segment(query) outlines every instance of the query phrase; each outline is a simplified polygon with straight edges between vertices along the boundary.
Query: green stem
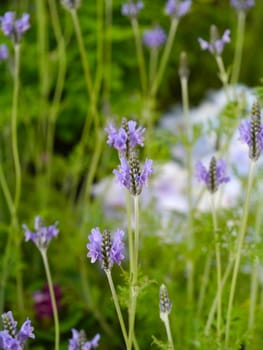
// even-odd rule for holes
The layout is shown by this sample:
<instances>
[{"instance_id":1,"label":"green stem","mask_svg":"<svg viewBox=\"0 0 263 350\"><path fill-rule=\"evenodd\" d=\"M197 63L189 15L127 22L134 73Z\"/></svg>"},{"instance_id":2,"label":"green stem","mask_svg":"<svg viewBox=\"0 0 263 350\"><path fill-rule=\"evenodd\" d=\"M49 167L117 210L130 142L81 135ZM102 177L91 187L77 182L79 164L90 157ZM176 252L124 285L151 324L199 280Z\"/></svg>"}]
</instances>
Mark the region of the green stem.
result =
<instances>
[{"instance_id":1,"label":"green stem","mask_svg":"<svg viewBox=\"0 0 263 350\"><path fill-rule=\"evenodd\" d=\"M128 350L128 338L126 329L125 325L121 311L117 295L114 284L112 279L111 272L110 270L105 270L106 275L109 283L110 288L114 303L117 314L122 332L126 347Z\"/></svg>"},{"instance_id":2,"label":"green stem","mask_svg":"<svg viewBox=\"0 0 263 350\"><path fill-rule=\"evenodd\" d=\"M192 191L192 179L193 175L192 162L192 130L190 122L189 109L188 78L180 78L182 94L183 109L184 117L186 125L187 141L186 153L187 173L187 189L188 211L188 228L187 233L188 251L189 255L187 263L187 289L188 301L190 304L193 302L194 288L194 264L193 260L190 255L191 255L194 246L193 227L193 211L192 198L193 200Z\"/></svg>"},{"instance_id":3,"label":"green stem","mask_svg":"<svg viewBox=\"0 0 263 350\"><path fill-rule=\"evenodd\" d=\"M133 196L134 202L134 216L135 222L134 239L133 260L132 264L133 268L133 272L130 289L130 299L129 322L129 327L128 348L129 350L132 348L132 344L134 341L135 336L134 333L135 322L136 310L138 290L137 282L138 278L138 264L139 242L139 196Z\"/></svg>"},{"instance_id":4,"label":"green stem","mask_svg":"<svg viewBox=\"0 0 263 350\"><path fill-rule=\"evenodd\" d=\"M111 83L111 71L112 49L112 43L111 39L112 25L112 0L106 0L105 7L106 5L105 12L105 28L106 26L105 33L105 49L104 66L105 64L104 71L104 85L103 98L104 102L108 107L110 103Z\"/></svg>"},{"instance_id":5,"label":"green stem","mask_svg":"<svg viewBox=\"0 0 263 350\"><path fill-rule=\"evenodd\" d=\"M3 171L2 165L0 161L0 184L6 201L8 209L10 213L11 217L12 217L15 211L14 203L13 202L10 191L8 187L8 186L5 175Z\"/></svg>"},{"instance_id":6,"label":"green stem","mask_svg":"<svg viewBox=\"0 0 263 350\"><path fill-rule=\"evenodd\" d=\"M19 83L20 61L20 45L15 43L14 48L15 53L14 62L14 85L13 96L12 117L11 122L12 144L12 148L14 164L15 172L15 190L14 203L15 211L17 212L18 207L20 199L21 191L21 168L18 148L17 133L17 109L18 105L19 87Z\"/></svg>"},{"instance_id":7,"label":"green stem","mask_svg":"<svg viewBox=\"0 0 263 350\"><path fill-rule=\"evenodd\" d=\"M98 0L97 3L97 63L95 79L94 88L94 89L96 97L99 93L101 88L101 84L103 75L104 65L104 46L103 48L104 40L103 36L104 24L103 20L104 12L104 5L103 7L104 0ZM107 5L107 0L106 3Z\"/></svg>"},{"instance_id":8,"label":"green stem","mask_svg":"<svg viewBox=\"0 0 263 350\"><path fill-rule=\"evenodd\" d=\"M51 301L52 308L54 320L55 332L55 350L59 350L60 337L59 322L57 306L55 297L53 284L49 265L47 256L46 249L40 249L40 251L44 265L45 270L48 284Z\"/></svg>"},{"instance_id":9,"label":"green stem","mask_svg":"<svg viewBox=\"0 0 263 350\"><path fill-rule=\"evenodd\" d=\"M167 40L162 57L161 58L160 65L151 89L150 94L151 96L155 96L161 83L165 69L167 65L168 59L169 59L174 40L178 24L178 20L177 18L173 18L171 24Z\"/></svg>"},{"instance_id":10,"label":"green stem","mask_svg":"<svg viewBox=\"0 0 263 350\"><path fill-rule=\"evenodd\" d=\"M221 278L221 259L220 246L218 234L218 226L217 215L215 205L215 198L214 194L211 194L211 203L213 222L213 226L215 245L216 262L217 270L217 289L218 293L217 304L217 336L219 344L221 342L220 337L221 339L221 329L222 309L221 311L222 299Z\"/></svg>"},{"instance_id":11,"label":"green stem","mask_svg":"<svg viewBox=\"0 0 263 350\"><path fill-rule=\"evenodd\" d=\"M131 223L131 196L129 191L127 190L125 191L126 199L126 205L127 221L128 235L129 249L130 275L130 280L131 282L133 278L134 268L133 264L134 250L134 246L132 230Z\"/></svg>"},{"instance_id":12,"label":"green stem","mask_svg":"<svg viewBox=\"0 0 263 350\"><path fill-rule=\"evenodd\" d=\"M169 319L168 313L165 313L162 318L163 321L165 326L168 340L169 345L170 345L169 349L174 350L174 345L171 331Z\"/></svg>"},{"instance_id":13,"label":"green stem","mask_svg":"<svg viewBox=\"0 0 263 350\"><path fill-rule=\"evenodd\" d=\"M231 284L229 299L227 312L226 325L226 331L225 342L226 348L228 348L230 332L230 328L232 311L233 304L235 292L237 279L241 256L243 243L246 231L248 215L250 198L251 191L253 179L255 165L255 161L252 160L250 164L250 168L248 181L247 190L245 201L242 218L240 229L237 239L237 244L235 260L233 274Z\"/></svg>"},{"instance_id":14,"label":"green stem","mask_svg":"<svg viewBox=\"0 0 263 350\"><path fill-rule=\"evenodd\" d=\"M235 49L234 59L233 64L233 69L231 77L231 84L233 85L237 84L239 77L241 65L244 39L245 28L246 18L246 12L244 11L238 11L238 16L237 35Z\"/></svg>"},{"instance_id":15,"label":"green stem","mask_svg":"<svg viewBox=\"0 0 263 350\"><path fill-rule=\"evenodd\" d=\"M201 282L200 288L200 292L198 300L197 313L198 316L200 317L204 303L205 298L205 294L209 279L210 271L211 271L212 259L212 252L211 250L207 253L204 271Z\"/></svg>"},{"instance_id":16,"label":"green stem","mask_svg":"<svg viewBox=\"0 0 263 350\"><path fill-rule=\"evenodd\" d=\"M135 40L137 58L139 66L142 92L145 97L147 90L147 78L145 64L144 56L143 51L142 42L140 34L139 25L136 17L135 17L131 19L131 22Z\"/></svg>"},{"instance_id":17,"label":"green stem","mask_svg":"<svg viewBox=\"0 0 263 350\"><path fill-rule=\"evenodd\" d=\"M229 92L228 79L228 75L225 69L224 63L222 57L218 55L215 55L215 58L218 66L219 72L219 77L223 85L227 100L229 101L230 99Z\"/></svg>"},{"instance_id":18,"label":"green stem","mask_svg":"<svg viewBox=\"0 0 263 350\"><path fill-rule=\"evenodd\" d=\"M258 281L259 270L258 272L260 262L259 257L257 254L254 259L252 274L251 278L250 297L249 317L248 326L249 330L253 330L255 321L255 311L258 293L258 289L259 279ZM256 216L256 220L254 234L254 241L256 248L256 250L260 241L260 232L262 220L262 200L259 200L257 210Z\"/></svg>"},{"instance_id":19,"label":"green stem","mask_svg":"<svg viewBox=\"0 0 263 350\"><path fill-rule=\"evenodd\" d=\"M150 87L151 87L153 83L156 76L157 68L158 59L159 49L154 47L150 50L150 54L149 71L149 83Z\"/></svg>"},{"instance_id":20,"label":"green stem","mask_svg":"<svg viewBox=\"0 0 263 350\"><path fill-rule=\"evenodd\" d=\"M207 322L205 328L205 335L208 336L210 332L210 330L214 317L218 303L219 295L220 291L218 290L217 289L216 295L213 302L210 310L208 316ZM233 260L230 259L225 271L225 272L221 281L221 285L220 290L224 290L223 289L228 278L232 269L233 265Z\"/></svg>"}]
</instances>

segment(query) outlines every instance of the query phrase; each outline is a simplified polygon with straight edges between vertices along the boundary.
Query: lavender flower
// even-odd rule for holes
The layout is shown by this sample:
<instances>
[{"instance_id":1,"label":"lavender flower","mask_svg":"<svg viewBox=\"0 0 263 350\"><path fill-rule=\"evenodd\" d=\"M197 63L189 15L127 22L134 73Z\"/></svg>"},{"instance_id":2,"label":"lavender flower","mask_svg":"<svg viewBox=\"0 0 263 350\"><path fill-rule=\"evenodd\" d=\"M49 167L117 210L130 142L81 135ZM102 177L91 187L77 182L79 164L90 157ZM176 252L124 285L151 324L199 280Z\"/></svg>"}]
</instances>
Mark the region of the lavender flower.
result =
<instances>
[{"instance_id":1,"label":"lavender flower","mask_svg":"<svg viewBox=\"0 0 263 350\"><path fill-rule=\"evenodd\" d=\"M166 41L166 34L163 29L159 26L155 26L153 29L145 31L143 37L143 42L147 47L152 48L158 48L163 45Z\"/></svg>"},{"instance_id":2,"label":"lavender flower","mask_svg":"<svg viewBox=\"0 0 263 350\"><path fill-rule=\"evenodd\" d=\"M4 350L21 350L23 349L28 338L36 338L33 332L34 328L31 325L31 321L28 319L24 322L19 331L17 333L17 323L14 319L12 312L8 311L7 313L2 314L2 319L4 330L0 332L0 348Z\"/></svg>"},{"instance_id":3,"label":"lavender flower","mask_svg":"<svg viewBox=\"0 0 263 350\"><path fill-rule=\"evenodd\" d=\"M26 13L24 13L20 19L16 19L16 13L14 12L6 12L0 19L2 30L5 35L13 40L14 43L17 44L21 41L24 31L25 33L30 27L30 22L29 24L30 15Z\"/></svg>"},{"instance_id":4,"label":"lavender flower","mask_svg":"<svg viewBox=\"0 0 263 350\"><path fill-rule=\"evenodd\" d=\"M219 56L222 54L225 44L230 42L230 31L229 29L225 30L221 38L219 36L216 26L211 26L210 35L210 42L203 40L205 39L200 38L198 39L200 46L202 50L207 50L214 55Z\"/></svg>"},{"instance_id":5,"label":"lavender flower","mask_svg":"<svg viewBox=\"0 0 263 350\"><path fill-rule=\"evenodd\" d=\"M120 265L122 260L125 258L123 254L124 250L124 244L122 241L124 234L122 230L118 229L114 232L113 238L108 230L104 230L103 235L100 231L98 227L91 230L91 234L88 236L90 243L87 244L88 253L87 256L91 258L91 264L98 260L100 263L102 268L106 271L111 270L114 263Z\"/></svg>"},{"instance_id":6,"label":"lavender flower","mask_svg":"<svg viewBox=\"0 0 263 350\"><path fill-rule=\"evenodd\" d=\"M79 333L76 329L72 329L72 337L69 341L69 343L68 350L90 350L98 347L98 343L100 339L100 335L98 334L96 334L92 340L88 341L87 342L86 335L86 334L84 330L80 330Z\"/></svg>"},{"instance_id":7,"label":"lavender flower","mask_svg":"<svg viewBox=\"0 0 263 350\"><path fill-rule=\"evenodd\" d=\"M170 16L172 17L179 18L183 16L189 12L192 2L191 0L186 0L182 1L178 0L168 0L165 7L165 13Z\"/></svg>"},{"instance_id":8,"label":"lavender flower","mask_svg":"<svg viewBox=\"0 0 263 350\"><path fill-rule=\"evenodd\" d=\"M73 9L77 9L80 5L80 0L61 0L63 6L64 5L67 9L71 10Z\"/></svg>"},{"instance_id":9,"label":"lavender flower","mask_svg":"<svg viewBox=\"0 0 263 350\"><path fill-rule=\"evenodd\" d=\"M230 5L239 11L245 11L254 6L255 5L255 1L253 0L230 0Z\"/></svg>"},{"instance_id":10,"label":"lavender flower","mask_svg":"<svg viewBox=\"0 0 263 350\"><path fill-rule=\"evenodd\" d=\"M196 164L196 175L199 181L200 181L206 184L208 189L211 193L215 193L217 190L219 185L223 183L226 183L230 181L230 179L226 174L226 164L224 160L220 160L216 161L215 157L212 157L210 163L208 171L200 161Z\"/></svg>"},{"instance_id":11,"label":"lavender flower","mask_svg":"<svg viewBox=\"0 0 263 350\"><path fill-rule=\"evenodd\" d=\"M137 3L130 2L128 3L124 3L122 6L121 12L123 16L126 16L132 18L136 18L141 9L144 7L144 3L142 1L138 1Z\"/></svg>"},{"instance_id":12,"label":"lavender flower","mask_svg":"<svg viewBox=\"0 0 263 350\"><path fill-rule=\"evenodd\" d=\"M30 240L32 240L40 250L45 250L47 249L49 244L53 237L55 237L58 235L59 231L57 228L57 222L53 225L48 226L44 226L44 224L42 220L38 215L35 219L35 223L34 225L36 232L31 232L26 225L23 225L23 229L25 230L25 240L26 242Z\"/></svg>"},{"instance_id":13,"label":"lavender flower","mask_svg":"<svg viewBox=\"0 0 263 350\"><path fill-rule=\"evenodd\" d=\"M1 62L7 59L9 55L7 46L5 44L1 44L3 45L0 45L0 62Z\"/></svg>"},{"instance_id":14,"label":"lavender flower","mask_svg":"<svg viewBox=\"0 0 263 350\"><path fill-rule=\"evenodd\" d=\"M130 151L134 149L137 145L144 146L144 140L143 135L146 129L141 126L137 126L137 122L132 120L128 121L124 117L121 128L117 129L110 123L105 130L108 135L107 145L108 144L118 150L119 153L123 155L126 154L127 158L130 152Z\"/></svg>"},{"instance_id":15,"label":"lavender flower","mask_svg":"<svg viewBox=\"0 0 263 350\"><path fill-rule=\"evenodd\" d=\"M239 128L240 138L241 142L246 143L249 148L249 158L255 161L259 158L260 154L263 149L263 126L261 123L261 119L260 106L257 100L253 105L250 119L243 120Z\"/></svg>"},{"instance_id":16,"label":"lavender flower","mask_svg":"<svg viewBox=\"0 0 263 350\"><path fill-rule=\"evenodd\" d=\"M159 303L160 311L160 317L162 320L162 315L165 314L169 314L171 311L172 307L172 303L169 298L167 289L165 285L163 283L160 287L160 305Z\"/></svg>"},{"instance_id":17,"label":"lavender flower","mask_svg":"<svg viewBox=\"0 0 263 350\"><path fill-rule=\"evenodd\" d=\"M142 191L143 187L147 182L149 177L153 172L152 165L152 160L146 159L145 163L142 169L141 168L136 154L132 154L128 161L126 158L122 157L120 160L121 164L119 165L118 170L114 170L113 173L115 174L116 178L120 183L122 185L127 188L133 196L139 195Z\"/></svg>"}]
</instances>

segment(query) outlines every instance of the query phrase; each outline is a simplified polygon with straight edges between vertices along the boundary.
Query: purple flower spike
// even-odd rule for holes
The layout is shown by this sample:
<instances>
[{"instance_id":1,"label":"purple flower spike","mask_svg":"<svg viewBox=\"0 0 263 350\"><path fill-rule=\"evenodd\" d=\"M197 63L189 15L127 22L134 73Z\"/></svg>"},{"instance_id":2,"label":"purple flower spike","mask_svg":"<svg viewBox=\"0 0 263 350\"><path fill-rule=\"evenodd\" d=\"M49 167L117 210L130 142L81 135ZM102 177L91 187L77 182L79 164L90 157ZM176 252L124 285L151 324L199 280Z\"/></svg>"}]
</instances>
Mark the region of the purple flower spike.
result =
<instances>
[{"instance_id":1,"label":"purple flower spike","mask_svg":"<svg viewBox=\"0 0 263 350\"><path fill-rule=\"evenodd\" d=\"M136 154L132 154L128 162L123 156L120 160L121 164L119 165L118 170L114 170L113 172L115 175L118 182L130 191L131 194L135 196L140 194L143 188L146 184L150 175L153 173L152 160L147 159L142 169L141 168Z\"/></svg>"},{"instance_id":2,"label":"purple flower spike","mask_svg":"<svg viewBox=\"0 0 263 350\"><path fill-rule=\"evenodd\" d=\"M230 30L228 29L224 31L223 35L220 39L218 35L217 29L215 26L211 26L211 38L210 42L207 41L201 38L198 39L200 46L202 50L207 50L214 55L219 56L222 54L225 44L230 42Z\"/></svg>"},{"instance_id":3,"label":"purple flower spike","mask_svg":"<svg viewBox=\"0 0 263 350\"><path fill-rule=\"evenodd\" d=\"M134 149L137 145L144 146L144 140L143 135L146 129L139 125L137 128L137 122L132 120L128 121L125 119L123 119L122 126L117 130L111 122L105 130L108 135L107 144L108 144L118 150L121 155L125 154L127 158L129 153L129 152Z\"/></svg>"},{"instance_id":4,"label":"purple flower spike","mask_svg":"<svg viewBox=\"0 0 263 350\"><path fill-rule=\"evenodd\" d=\"M11 310L6 313L2 314L2 319L4 330L0 332L0 348L4 350L21 350L23 349L28 338L36 338L33 332L34 328L31 326L31 322L28 318L24 323L18 333L16 328L18 323L14 320Z\"/></svg>"},{"instance_id":5,"label":"purple flower spike","mask_svg":"<svg viewBox=\"0 0 263 350\"><path fill-rule=\"evenodd\" d=\"M252 113L250 119L246 119L242 121L239 128L240 138L241 142L246 143L249 148L249 155L250 159L256 161L259 157L263 149L263 126L261 123L261 119L260 106L257 100L253 105L252 109Z\"/></svg>"},{"instance_id":6,"label":"purple flower spike","mask_svg":"<svg viewBox=\"0 0 263 350\"><path fill-rule=\"evenodd\" d=\"M226 164L224 160L220 160L216 161L215 157L212 157L208 171L205 167L200 161L196 164L196 175L197 179L205 184L210 192L214 193L218 190L218 186L223 183L226 183L230 181L230 179L226 174Z\"/></svg>"},{"instance_id":7,"label":"purple flower spike","mask_svg":"<svg viewBox=\"0 0 263 350\"><path fill-rule=\"evenodd\" d=\"M5 44L1 44L3 45L0 45L0 62L1 62L8 59L9 54L7 46Z\"/></svg>"},{"instance_id":8,"label":"purple flower spike","mask_svg":"<svg viewBox=\"0 0 263 350\"><path fill-rule=\"evenodd\" d=\"M16 19L16 13L14 12L7 12L3 15L5 16L0 17L0 20L3 33L8 37L10 37L14 42L16 44L20 42L25 31L26 32L30 27L30 15L26 13L24 13L20 19Z\"/></svg>"},{"instance_id":9,"label":"purple flower spike","mask_svg":"<svg viewBox=\"0 0 263 350\"><path fill-rule=\"evenodd\" d=\"M116 230L112 237L108 230L104 230L103 235L98 228L91 229L91 233L88 238L89 238L90 243L87 244L88 253L87 256L91 258L91 264L98 260L102 268L106 271L110 270L115 263L119 265L124 258L124 245L122 241L125 233L121 230Z\"/></svg>"},{"instance_id":10,"label":"purple flower spike","mask_svg":"<svg viewBox=\"0 0 263 350\"><path fill-rule=\"evenodd\" d=\"M25 240L26 242L30 240L32 240L40 250L45 250L47 249L49 244L53 237L55 237L58 235L59 231L57 227L58 222L53 225L48 226L44 226L42 219L38 216L35 219L35 228L36 232L34 232L30 231L26 225L22 226L25 232Z\"/></svg>"},{"instance_id":11,"label":"purple flower spike","mask_svg":"<svg viewBox=\"0 0 263 350\"><path fill-rule=\"evenodd\" d=\"M121 12L123 16L126 16L132 18L136 18L138 14L144 6L144 4L142 1L138 1L137 3L130 2L128 3L124 3L122 6Z\"/></svg>"},{"instance_id":12,"label":"purple flower spike","mask_svg":"<svg viewBox=\"0 0 263 350\"><path fill-rule=\"evenodd\" d=\"M143 37L143 42L145 45L146 46L150 48L158 48L163 45L166 41L166 34L163 29L159 26L155 26L153 29L145 31Z\"/></svg>"},{"instance_id":13,"label":"purple flower spike","mask_svg":"<svg viewBox=\"0 0 263 350\"><path fill-rule=\"evenodd\" d=\"M77 331L76 329L72 329L72 337L69 341L69 343L68 350L90 350L98 347L98 343L100 339L100 335L98 334L96 334L92 340L88 341L86 341L86 334L84 330Z\"/></svg>"},{"instance_id":14,"label":"purple flower spike","mask_svg":"<svg viewBox=\"0 0 263 350\"><path fill-rule=\"evenodd\" d=\"M236 10L241 11L245 11L249 9L255 5L255 1L253 0L230 0L230 2L231 6L235 8Z\"/></svg>"},{"instance_id":15,"label":"purple flower spike","mask_svg":"<svg viewBox=\"0 0 263 350\"><path fill-rule=\"evenodd\" d=\"M183 1L179 0L168 0L165 7L165 13L170 16L173 17L179 18L183 16L189 12L192 2L191 0L185 0Z\"/></svg>"}]
</instances>

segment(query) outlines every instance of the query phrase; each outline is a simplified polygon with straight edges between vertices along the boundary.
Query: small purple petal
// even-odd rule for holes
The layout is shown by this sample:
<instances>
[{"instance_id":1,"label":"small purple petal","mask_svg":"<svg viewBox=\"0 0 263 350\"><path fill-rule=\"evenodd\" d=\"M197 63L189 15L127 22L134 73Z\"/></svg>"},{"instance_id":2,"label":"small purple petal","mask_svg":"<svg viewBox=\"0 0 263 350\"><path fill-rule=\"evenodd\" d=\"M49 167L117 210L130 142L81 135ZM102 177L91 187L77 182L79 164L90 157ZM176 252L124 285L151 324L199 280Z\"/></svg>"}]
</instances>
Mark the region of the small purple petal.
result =
<instances>
[{"instance_id":1,"label":"small purple petal","mask_svg":"<svg viewBox=\"0 0 263 350\"><path fill-rule=\"evenodd\" d=\"M17 335L17 338L19 342L22 346L25 344L27 339L30 338L35 338L35 336L33 332L34 328L31 326L31 322L28 318L23 324L20 330Z\"/></svg>"},{"instance_id":2,"label":"small purple petal","mask_svg":"<svg viewBox=\"0 0 263 350\"><path fill-rule=\"evenodd\" d=\"M165 13L170 16L179 18L183 16L189 12L192 2L191 0L186 0L182 1L178 0L168 0L165 7Z\"/></svg>"},{"instance_id":3,"label":"small purple petal","mask_svg":"<svg viewBox=\"0 0 263 350\"><path fill-rule=\"evenodd\" d=\"M196 176L199 181L205 183L207 186L209 182L209 174L207 170L204 166L201 161L198 161L196 165Z\"/></svg>"},{"instance_id":4,"label":"small purple petal","mask_svg":"<svg viewBox=\"0 0 263 350\"><path fill-rule=\"evenodd\" d=\"M3 45L0 45L0 62L4 61L5 59L6 61L9 55L8 49L6 45L5 44L1 44Z\"/></svg>"},{"instance_id":5,"label":"small purple petal","mask_svg":"<svg viewBox=\"0 0 263 350\"><path fill-rule=\"evenodd\" d=\"M221 38L209 42L201 38L198 38L199 43L202 50L207 50L211 53L217 55L221 55L223 51L225 44L230 42L230 30L228 29L226 30L225 30Z\"/></svg>"},{"instance_id":6,"label":"small purple petal","mask_svg":"<svg viewBox=\"0 0 263 350\"><path fill-rule=\"evenodd\" d=\"M246 119L245 119L243 120L242 121L240 127L239 125L239 130L240 138L241 142L246 143L249 147L251 143L251 134L250 132L251 128L251 124L250 120Z\"/></svg>"},{"instance_id":7,"label":"small purple petal","mask_svg":"<svg viewBox=\"0 0 263 350\"><path fill-rule=\"evenodd\" d=\"M148 159L146 159L144 166L140 175L137 180L138 182L139 187L143 188L142 187L147 183L149 177L153 172L152 164L152 160Z\"/></svg>"},{"instance_id":8,"label":"small purple petal","mask_svg":"<svg viewBox=\"0 0 263 350\"><path fill-rule=\"evenodd\" d=\"M226 165L225 161L221 159L222 160L218 160L216 164L216 175L218 184L225 183L229 182L230 181L230 177L226 176Z\"/></svg>"},{"instance_id":9,"label":"small purple petal","mask_svg":"<svg viewBox=\"0 0 263 350\"><path fill-rule=\"evenodd\" d=\"M255 5L255 1L253 0L230 0L230 2L231 6L237 9L238 10L243 10L243 11L247 10Z\"/></svg>"},{"instance_id":10,"label":"small purple petal","mask_svg":"<svg viewBox=\"0 0 263 350\"><path fill-rule=\"evenodd\" d=\"M136 17L140 11L144 6L143 2L141 1L136 2L138 3L134 3L132 2L123 4L122 7L121 12L123 16L131 17Z\"/></svg>"},{"instance_id":11,"label":"small purple petal","mask_svg":"<svg viewBox=\"0 0 263 350\"><path fill-rule=\"evenodd\" d=\"M30 15L26 13L24 13L21 18L21 19L16 20L15 25L16 29L19 34L21 34L28 30L30 28L30 24L29 19L30 21Z\"/></svg>"},{"instance_id":12,"label":"small purple petal","mask_svg":"<svg viewBox=\"0 0 263 350\"><path fill-rule=\"evenodd\" d=\"M113 175L114 173L118 182L129 190L131 186L130 167L128 161L123 157L121 157L120 160L121 164L119 165L118 170L113 170Z\"/></svg>"},{"instance_id":13,"label":"small purple petal","mask_svg":"<svg viewBox=\"0 0 263 350\"><path fill-rule=\"evenodd\" d=\"M112 266L115 263L119 265L121 264L121 262L124 258L123 251L124 253L124 244L122 241L124 235L124 231L117 229L113 237L112 245L110 251L110 257Z\"/></svg>"},{"instance_id":14,"label":"small purple petal","mask_svg":"<svg viewBox=\"0 0 263 350\"><path fill-rule=\"evenodd\" d=\"M102 257L101 245L102 243L102 235L98 227L91 230L91 233L88 238L89 238L90 243L87 244L87 248L89 251L87 255L87 257L90 257L91 259L91 263L95 263L97 259L98 260L101 261Z\"/></svg>"}]
</instances>

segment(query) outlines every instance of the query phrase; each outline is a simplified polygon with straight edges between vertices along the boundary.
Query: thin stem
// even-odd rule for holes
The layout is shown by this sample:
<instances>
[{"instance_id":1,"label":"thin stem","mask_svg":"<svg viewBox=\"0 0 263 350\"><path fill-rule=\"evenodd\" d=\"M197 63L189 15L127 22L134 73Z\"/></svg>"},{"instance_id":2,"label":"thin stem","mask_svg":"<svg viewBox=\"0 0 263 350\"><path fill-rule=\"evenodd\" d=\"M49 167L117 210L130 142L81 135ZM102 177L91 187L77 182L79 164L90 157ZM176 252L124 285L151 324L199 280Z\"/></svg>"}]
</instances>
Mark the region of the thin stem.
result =
<instances>
[{"instance_id":1,"label":"thin stem","mask_svg":"<svg viewBox=\"0 0 263 350\"><path fill-rule=\"evenodd\" d=\"M48 261L47 254L45 249L40 249L40 251L44 265L45 270L48 284L51 301L52 308L54 320L55 332L55 350L59 350L60 337L59 322L57 306L55 297L53 284Z\"/></svg>"},{"instance_id":2,"label":"thin stem","mask_svg":"<svg viewBox=\"0 0 263 350\"><path fill-rule=\"evenodd\" d=\"M103 73L104 65L104 57L103 36L103 29L104 25L103 21L104 13L104 8L103 4L104 0L98 0L97 3L97 63L95 79L94 87L95 93L97 96L100 91ZM108 2L109 1L106 1L106 6Z\"/></svg>"},{"instance_id":3,"label":"thin stem","mask_svg":"<svg viewBox=\"0 0 263 350\"><path fill-rule=\"evenodd\" d=\"M222 57L218 55L215 55L215 56L219 71L219 77L223 85L227 100L230 100L229 92L228 79L228 75L225 69L224 63Z\"/></svg>"},{"instance_id":4,"label":"thin stem","mask_svg":"<svg viewBox=\"0 0 263 350\"><path fill-rule=\"evenodd\" d=\"M207 254L206 259L203 276L202 277L200 288L200 292L198 302L197 311L197 315L200 316L201 314L204 303L205 298L205 294L209 279L210 271L211 271L212 259L212 251L210 250Z\"/></svg>"},{"instance_id":5,"label":"thin stem","mask_svg":"<svg viewBox=\"0 0 263 350\"><path fill-rule=\"evenodd\" d=\"M251 278L250 297L249 317L248 326L249 330L253 330L255 321L255 311L258 294L258 289L259 279L258 281L259 274L259 270L258 272L260 262L259 257L257 254L254 258L254 260L252 274ZM262 200L259 200L257 208L256 219L254 234L254 242L257 250L258 244L260 241L260 232L262 220Z\"/></svg>"},{"instance_id":6,"label":"thin stem","mask_svg":"<svg viewBox=\"0 0 263 350\"><path fill-rule=\"evenodd\" d=\"M230 332L230 327L232 311L233 304L236 286L237 279L241 256L243 243L246 231L248 214L249 208L250 197L253 179L255 165L255 161L252 160L250 164L250 168L248 181L247 190L245 201L242 218L240 229L237 239L237 243L235 261L233 274L231 284L226 321L226 330L225 343L227 349L228 347Z\"/></svg>"},{"instance_id":7,"label":"thin stem","mask_svg":"<svg viewBox=\"0 0 263 350\"><path fill-rule=\"evenodd\" d=\"M129 249L129 253L130 271L130 281L132 281L134 270L133 262L134 252L134 246L132 230L131 223L131 196L129 191L127 190L125 191L126 199L126 207L127 221L128 235Z\"/></svg>"},{"instance_id":8,"label":"thin stem","mask_svg":"<svg viewBox=\"0 0 263 350\"><path fill-rule=\"evenodd\" d=\"M220 344L221 330L221 326L222 312L221 308L222 300L221 277L221 263L220 244L218 236L218 226L217 215L215 205L215 195L211 193L211 203L213 222L213 226L215 245L216 262L217 270L217 289L218 293L217 304L217 333L218 341Z\"/></svg>"},{"instance_id":9,"label":"thin stem","mask_svg":"<svg viewBox=\"0 0 263 350\"><path fill-rule=\"evenodd\" d=\"M156 76L157 68L158 59L159 49L155 47L153 47L152 49L151 47L150 54L149 71L149 83L151 87Z\"/></svg>"},{"instance_id":10,"label":"thin stem","mask_svg":"<svg viewBox=\"0 0 263 350\"><path fill-rule=\"evenodd\" d=\"M205 335L208 336L210 331L211 326L213 321L215 312L216 312L216 308L218 304L219 292L218 288L210 310L205 328ZM222 291L228 278L230 274L231 270L233 266L233 260L229 258L229 262L226 268L225 272L221 281L221 288L220 288Z\"/></svg>"},{"instance_id":11,"label":"thin stem","mask_svg":"<svg viewBox=\"0 0 263 350\"><path fill-rule=\"evenodd\" d=\"M189 109L188 78L180 78L182 94L183 109L184 117L186 125L187 141L186 153L187 173L187 189L188 211L188 228L187 233L188 251L189 255L187 263L187 288L188 302L191 303L193 302L194 288L194 264L193 260L190 255L192 252L194 246L193 227L193 206L192 202L193 198L192 193L192 179L193 175L192 162L192 131L190 122Z\"/></svg>"},{"instance_id":12,"label":"thin stem","mask_svg":"<svg viewBox=\"0 0 263 350\"><path fill-rule=\"evenodd\" d=\"M12 148L14 164L15 172L15 190L14 203L15 211L17 211L20 199L21 191L21 168L18 148L17 133L17 110L18 106L19 86L20 59L20 45L15 43L14 48L15 53L14 62L14 85L13 96L12 115L11 122L12 144Z\"/></svg>"},{"instance_id":13,"label":"thin stem","mask_svg":"<svg viewBox=\"0 0 263 350\"><path fill-rule=\"evenodd\" d=\"M177 18L173 18L171 24L167 40L162 57L161 58L160 65L151 89L150 94L151 96L155 96L158 90L163 77L164 72L167 65L168 59L169 59L174 40L178 24L179 23Z\"/></svg>"},{"instance_id":14,"label":"thin stem","mask_svg":"<svg viewBox=\"0 0 263 350\"><path fill-rule=\"evenodd\" d=\"M174 350L174 345L171 331L170 326L169 318L168 313L165 313L162 318L163 321L165 326L168 340L170 346L169 349Z\"/></svg>"},{"instance_id":15,"label":"thin stem","mask_svg":"<svg viewBox=\"0 0 263 350\"><path fill-rule=\"evenodd\" d=\"M13 214L15 211L14 203L13 202L10 191L8 187L8 186L5 175L3 171L2 165L0 161L0 184L6 201L7 205L8 208L11 216L13 216Z\"/></svg>"},{"instance_id":16,"label":"thin stem","mask_svg":"<svg viewBox=\"0 0 263 350\"><path fill-rule=\"evenodd\" d=\"M143 95L145 95L147 90L147 78L143 50L141 38L140 34L139 25L136 17L135 17L131 19L131 22L135 40L137 58L139 66L141 83L142 91Z\"/></svg>"},{"instance_id":17,"label":"thin stem","mask_svg":"<svg viewBox=\"0 0 263 350\"><path fill-rule=\"evenodd\" d=\"M130 299L129 322L129 328L128 349L130 350L132 347L132 343L134 340L134 332L135 320L137 300L138 290L137 282L138 278L138 263L139 241L139 196L133 196L134 202L134 214L135 224L134 241L133 260L132 264L133 268L133 273L131 282L130 293Z\"/></svg>"},{"instance_id":18,"label":"thin stem","mask_svg":"<svg viewBox=\"0 0 263 350\"><path fill-rule=\"evenodd\" d=\"M111 272L110 270L105 270L106 275L109 283L110 288L114 303L117 314L122 332L126 347L128 350L128 338L126 329L125 325L121 311L117 295L114 284L112 279Z\"/></svg>"},{"instance_id":19,"label":"thin stem","mask_svg":"<svg viewBox=\"0 0 263 350\"><path fill-rule=\"evenodd\" d=\"M241 10L242 11L238 11L237 37L236 40L234 59L233 64L233 69L231 77L231 84L234 85L238 83L241 65L244 39L245 28L246 18L246 12Z\"/></svg>"}]
</instances>

